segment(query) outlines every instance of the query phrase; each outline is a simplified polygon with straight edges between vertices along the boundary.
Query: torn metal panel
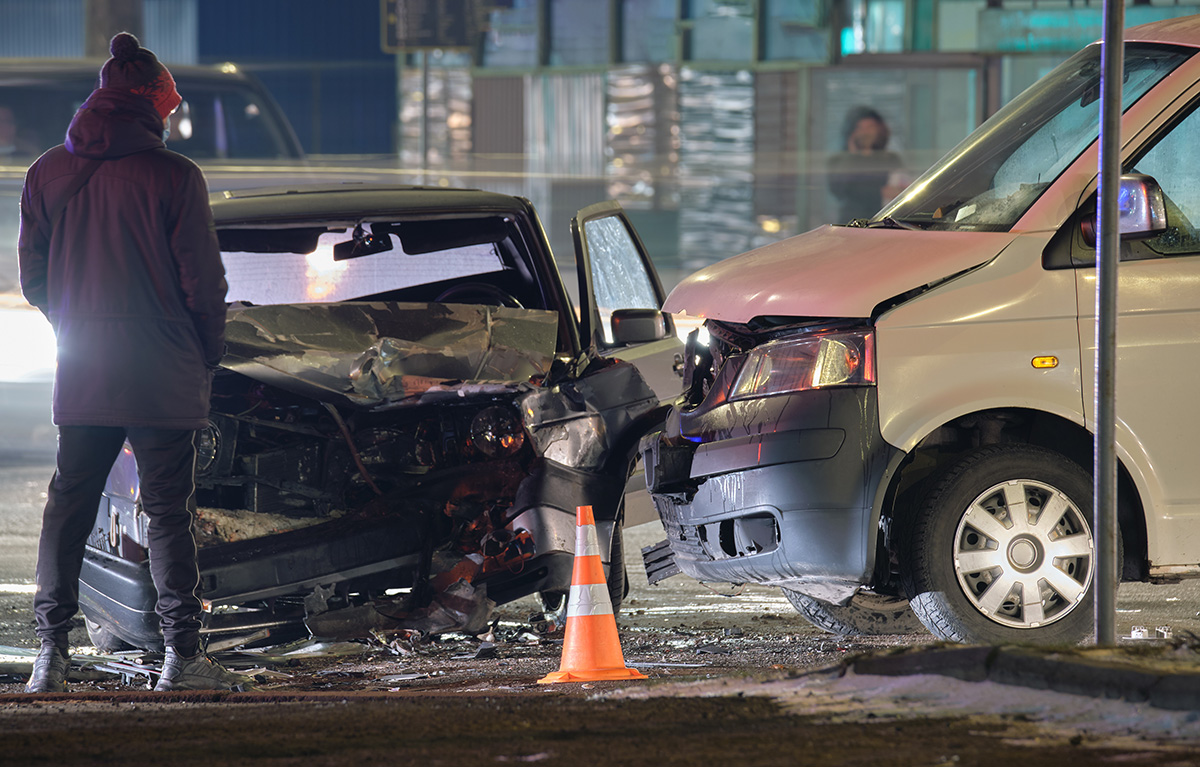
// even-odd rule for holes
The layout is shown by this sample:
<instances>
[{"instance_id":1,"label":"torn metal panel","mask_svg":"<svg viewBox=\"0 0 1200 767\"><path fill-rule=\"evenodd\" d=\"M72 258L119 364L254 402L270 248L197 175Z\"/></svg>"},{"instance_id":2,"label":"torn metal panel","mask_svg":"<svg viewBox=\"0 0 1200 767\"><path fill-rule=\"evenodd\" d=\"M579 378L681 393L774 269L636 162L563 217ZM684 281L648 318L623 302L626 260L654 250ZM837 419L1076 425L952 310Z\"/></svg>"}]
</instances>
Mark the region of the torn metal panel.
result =
<instances>
[{"instance_id":1,"label":"torn metal panel","mask_svg":"<svg viewBox=\"0 0 1200 767\"><path fill-rule=\"evenodd\" d=\"M674 554L670 547L669 541L665 539L655 544L642 548L641 551L646 572L648 583L652 585L682 572L674 559Z\"/></svg>"},{"instance_id":2,"label":"torn metal panel","mask_svg":"<svg viewBox=\"0 0 1200 767\"><path fill-rule=\"evenodd\" d=\"M550 460L572 468L598 469L608 461L613 445L608 435L624 433L635 420L658 405L659 400L638 369L629 362L612 362L579 380L553 388L533 391L521 400L521 409L539 454Z\"/></svg>"},{"instance_id":3,"label":"torn metal panel","mask_svg":"<svg viewBox=\"0 0 1200 767\"><path fill-rule=\"evenodd\" d=\"M327 399L333 394L359 406L371 407L398 402L435 389L477 386L487 391L487 384L519 384L547 374L553 361L557 343L558 321L556 312L491 306L430 303L354 302L350 303L232 307L228 315L224 367L302 395Z\"/></svg>"},{"instance_id":4,"label":"torn metal panel","mask_svg":"<svg viewBox=\"0 0 1200 767\"><path fill-rule=\"evenodd\" d=\"M399 630L414 630L430 635L458 631L469 633L478 633L485 629L496 603L487 598L486 584L473 584L461 578L436 595L427 606L412 608L410 597L406 595L392 599L378 599L370 603L308 616L304 622L315 637L334 638L369 636L372 632Z\"/></svg>"}]
</instances>

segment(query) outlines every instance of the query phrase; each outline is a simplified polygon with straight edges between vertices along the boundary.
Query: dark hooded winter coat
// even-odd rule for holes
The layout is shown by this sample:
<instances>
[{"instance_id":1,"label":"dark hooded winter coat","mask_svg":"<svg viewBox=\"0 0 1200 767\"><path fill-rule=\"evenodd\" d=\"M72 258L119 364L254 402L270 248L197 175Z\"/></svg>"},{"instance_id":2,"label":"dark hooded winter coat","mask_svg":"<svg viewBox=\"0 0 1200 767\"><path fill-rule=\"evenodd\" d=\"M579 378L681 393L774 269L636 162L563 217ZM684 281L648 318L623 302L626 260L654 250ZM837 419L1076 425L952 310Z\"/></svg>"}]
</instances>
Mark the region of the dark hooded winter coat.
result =
<instances>
[{"instance_id":1,"label":"dark hooded winter coat","mask_svg":"<svg viewBox=\"0 0 1200 767\"><path fill-rule=\"evenodd\" d=\"M123 91L99 88L80 108L69 127L66 143L49 150L29 167L22 196L19 247L20 279L25 298L48 317L57 335L58 359L53 408L55 424L195 429L206 426L212 373L223 353L226 285L204 177L194 162L165 148L162 121L149 100ZM78 173L93 159L100 160L93 175L68 201L56 226L48 219Z\"/></svg>"}]
</instances>

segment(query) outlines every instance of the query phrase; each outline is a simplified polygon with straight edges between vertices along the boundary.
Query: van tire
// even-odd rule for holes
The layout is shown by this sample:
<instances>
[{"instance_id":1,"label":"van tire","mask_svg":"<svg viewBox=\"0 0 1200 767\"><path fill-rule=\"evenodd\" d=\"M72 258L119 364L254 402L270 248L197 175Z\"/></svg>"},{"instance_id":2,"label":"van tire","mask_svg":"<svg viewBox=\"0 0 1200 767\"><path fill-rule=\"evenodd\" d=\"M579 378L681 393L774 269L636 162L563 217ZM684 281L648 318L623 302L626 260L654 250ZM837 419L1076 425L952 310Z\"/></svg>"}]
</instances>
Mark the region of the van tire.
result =
<instances>
[{"instance_id":1,"label":"van tire","mask_svg":"<svg viewBox=\"0 0 1200 767\"><path fill-rule=\"evenodd\" d=\"M802 617L816 627L830 633L849 636L869 636L925 634L927 630L910 608L907 599L862 591L855 593L849 604L843 606L818 599L787 588L780 588L784 595Z\"/></svg>"},{"instance_id":2,"label":"van tire","mask_svg":"<svg viewBox=\"0 0 1200 767\"><path fill-rule=\"evenodd\" d=\"M903 585L915 614L933 634L945 640L969 643L1075 644L1089 637L1093 623L1093 575L1095 571L1095 549L1091 534L1093 500L1091 475L1065 456L1044 448L1019 443L987 446L967 454L940 476L901 532L900 564ZM1036 591L1037 602L1029 601L1026 593ZM1023 503L1010 516L1009 505ZM1035 514L1018 516L1022 508Z\"/></svg>"}]
</instances>

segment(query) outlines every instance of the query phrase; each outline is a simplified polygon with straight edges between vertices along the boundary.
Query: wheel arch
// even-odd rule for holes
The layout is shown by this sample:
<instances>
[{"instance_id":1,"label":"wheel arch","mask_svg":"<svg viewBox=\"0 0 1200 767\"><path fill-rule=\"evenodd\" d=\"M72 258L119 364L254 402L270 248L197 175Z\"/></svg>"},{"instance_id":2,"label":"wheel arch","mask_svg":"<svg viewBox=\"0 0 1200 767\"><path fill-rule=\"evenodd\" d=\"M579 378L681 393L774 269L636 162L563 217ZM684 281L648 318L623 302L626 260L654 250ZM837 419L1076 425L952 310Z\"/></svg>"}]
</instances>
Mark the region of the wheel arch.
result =
<instances>
[{"instance_id":1,"label":"wheel arch","mask_svg":"<svg viewBox=\"0 0 1200 767\"><path fill-rule=\"evenodd\" d=\"M1081 425L1061 416L1032 409L1011 407L983 410L956 417L926 434L898 462L882 495L879 524L880 538L878 544L874 577L878 585L895 584L899 531L908 520L932 481L970 451L990 444L1019 443L1042 447L1063 454L1092 474L1093 435ZM1143 499L1125 461L1118 459L1118 521L1124 547L1124 559L1121 571L1121 580L1146 580L1149 576L1147 524Z\"/></svg>"}]
</instances>

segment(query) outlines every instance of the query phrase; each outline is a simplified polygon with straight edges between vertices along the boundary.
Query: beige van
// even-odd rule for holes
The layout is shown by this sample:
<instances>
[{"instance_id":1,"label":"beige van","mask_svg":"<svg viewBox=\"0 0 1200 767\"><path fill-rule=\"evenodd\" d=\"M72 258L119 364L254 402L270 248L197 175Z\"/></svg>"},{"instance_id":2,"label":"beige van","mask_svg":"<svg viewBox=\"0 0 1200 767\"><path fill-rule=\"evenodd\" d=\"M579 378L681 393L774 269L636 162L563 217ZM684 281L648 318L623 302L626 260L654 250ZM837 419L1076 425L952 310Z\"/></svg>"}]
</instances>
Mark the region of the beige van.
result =
<instances>
[{"instance_id":1,"label":"beige van","mask_svg":"<svg viewBox=\"0 0 1200 767\"><path fill-rule=\"evenodd\" d=\"M1090 632L1095 558L1091 529L1095 310L1094 221L1098 158L1100 45L1085 48L1007 105L871 219L813 231L721 262L688 278L670 294L666 309L706 318L704 329L688 346L685 391L661 433L643 441L647 478L678 568L699 580L777 584L806 618L831 631L868 634L906 631L916 618L938 637L962 642L1076 642ZM1200 66L1200 16L1135 27L1126 33L1122 135L1122 250L1119 270L1118 389L1119 520L1125 580L1153 581L1200 574L1200 478L1194 446L1200 427L1195 378L1200 369Z\"/></svg>"}]
</instances>

